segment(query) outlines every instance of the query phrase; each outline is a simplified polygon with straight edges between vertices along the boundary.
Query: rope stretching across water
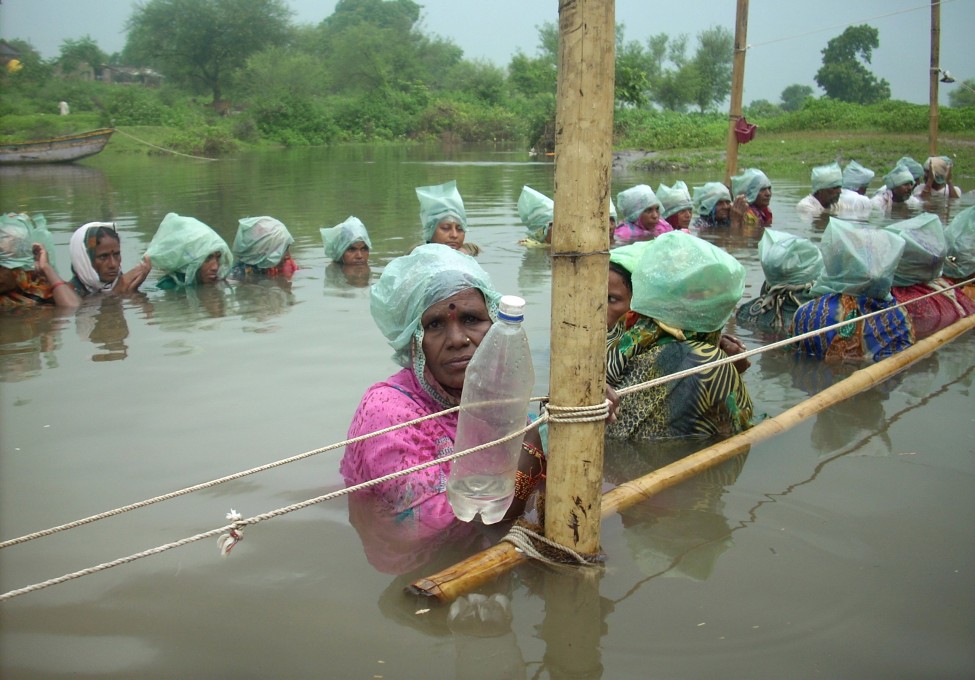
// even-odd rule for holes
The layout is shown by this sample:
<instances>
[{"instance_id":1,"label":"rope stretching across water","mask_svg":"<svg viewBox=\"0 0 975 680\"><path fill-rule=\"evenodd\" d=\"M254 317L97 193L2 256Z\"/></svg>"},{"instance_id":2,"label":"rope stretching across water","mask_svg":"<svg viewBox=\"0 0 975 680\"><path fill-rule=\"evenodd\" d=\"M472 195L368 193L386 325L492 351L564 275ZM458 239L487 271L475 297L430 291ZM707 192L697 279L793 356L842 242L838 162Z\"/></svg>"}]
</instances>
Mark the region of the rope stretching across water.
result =
<instances>
[{"instance_id":1,"label":"rope stretching across water","mask_svg":"<svg viewBox=\"0 0 975 680\"><path fill-rule=\"evenodd\" d=\"M371 480L249 518L237 520L231 524L59 577L4 593L0 597L2 601L88 575L228 532L240 532L243 527L251 525L392 480L433 466L442 464L515 438L548 421L571 422L591 422L605 419L609 413L609 401L597 405L574 407L565 407L548 404L538 419L526 426L500 439L442 457ZM458 411L458 406L446 410L310 451L285 459L189 487L69 523L0 543L0 548L8 547L190 493L265 470L270 469L434 418ZM719 364L730 363L791 344L916 302L973 283L975 279L970 279L882 310L845 320L829 326L718 360L696 368L678 372L620 390L616 392L621 396L710 369ZM533 537L516 532L504 538L520 547Z\"/></svg>"}]
</instances>

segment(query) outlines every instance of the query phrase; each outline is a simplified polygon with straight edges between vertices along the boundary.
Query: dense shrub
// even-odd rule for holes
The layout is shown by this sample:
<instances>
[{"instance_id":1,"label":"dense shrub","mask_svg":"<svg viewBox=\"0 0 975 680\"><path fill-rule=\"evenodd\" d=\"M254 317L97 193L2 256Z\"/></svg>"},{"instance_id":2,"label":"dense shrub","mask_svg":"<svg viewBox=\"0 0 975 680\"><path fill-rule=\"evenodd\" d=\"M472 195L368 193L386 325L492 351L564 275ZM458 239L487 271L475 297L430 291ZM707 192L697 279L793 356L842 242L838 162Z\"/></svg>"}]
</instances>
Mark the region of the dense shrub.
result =
<instances>
[{"instance_id":1,"label":"dense shrub","mask_svg":"<svg viewBox=\"0 0 975 680\"><path fill-rule=\"evenodd\" d=\"M652 150L682 148L693 148L705 146L720 145L726 139L728 126L727 117L720 114L689 114L638 109L617 109L614 124L615 146Z\"/></svg>"}]
</instances>

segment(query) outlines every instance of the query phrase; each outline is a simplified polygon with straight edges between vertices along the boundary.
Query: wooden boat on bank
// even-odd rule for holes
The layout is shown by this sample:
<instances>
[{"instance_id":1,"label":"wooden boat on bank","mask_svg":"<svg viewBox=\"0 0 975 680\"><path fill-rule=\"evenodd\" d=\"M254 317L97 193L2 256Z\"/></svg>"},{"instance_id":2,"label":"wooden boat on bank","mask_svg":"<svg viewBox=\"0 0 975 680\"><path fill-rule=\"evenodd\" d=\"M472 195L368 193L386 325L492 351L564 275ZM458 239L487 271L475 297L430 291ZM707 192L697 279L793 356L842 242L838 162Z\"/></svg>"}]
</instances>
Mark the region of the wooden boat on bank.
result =
<instances>
[{"instance_id":1,"label":"wooden boat on bank","mask_svg":"<svg viewBox=\"0 0 975 680\"><path fill-rule=\"evenodd\" d=\"M59 163L67 163L98 154L105 147L114 131L114 128L103 128L82 133L21 142L0 144L0 165Z\"/></svg>"}]
</instances>

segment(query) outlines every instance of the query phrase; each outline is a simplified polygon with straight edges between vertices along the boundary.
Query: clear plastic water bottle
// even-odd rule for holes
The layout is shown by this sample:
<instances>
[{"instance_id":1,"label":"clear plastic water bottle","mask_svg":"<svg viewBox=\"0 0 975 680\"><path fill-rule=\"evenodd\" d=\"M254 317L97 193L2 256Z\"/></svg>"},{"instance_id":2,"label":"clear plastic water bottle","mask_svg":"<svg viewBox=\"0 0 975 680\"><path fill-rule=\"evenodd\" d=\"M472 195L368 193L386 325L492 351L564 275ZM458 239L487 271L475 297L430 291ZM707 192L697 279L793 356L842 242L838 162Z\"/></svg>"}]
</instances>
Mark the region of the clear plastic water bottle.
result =
<instances>
[{"instance_id":1,"label":"clear plastic water bottle","mask_svg":"<svg viewBox=\"0 0 975 680\"><path fill-rule=\"evenodd\" d=\"M503 296L500 301L498 319L484 336L467 367L462 395L454 451L461 451L498 439L525 426L535 377L528 340L522 325L525 301L517 296ZM516 438L459 458L452 462L447 484L447 495L455 516L468 523L479 513L483 524L492 524L501 520L512 502L515 486L515 476L523 437Z\"/></svg>"}]
</instances>

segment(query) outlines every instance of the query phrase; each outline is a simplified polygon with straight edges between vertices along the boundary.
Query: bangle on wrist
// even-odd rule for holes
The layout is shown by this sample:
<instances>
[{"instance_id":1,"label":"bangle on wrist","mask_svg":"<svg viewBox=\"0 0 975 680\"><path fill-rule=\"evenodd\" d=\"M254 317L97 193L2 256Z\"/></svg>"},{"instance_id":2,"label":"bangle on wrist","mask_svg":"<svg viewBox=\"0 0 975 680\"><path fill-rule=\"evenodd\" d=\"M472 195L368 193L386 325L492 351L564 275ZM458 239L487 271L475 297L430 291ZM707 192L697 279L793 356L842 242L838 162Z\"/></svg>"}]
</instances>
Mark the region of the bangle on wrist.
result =
<instances>
[{"instance_id":1,"label":"bangle on wrist","mask_svg":"<svg viewBox=\"0 0 975 680\"><path fill-rule=\"evenodd\" d=\"M66 285L66 283L63 279L51 285L51 289L52 293L60 286L62 285Z\"/></svg>"}]
</instances>

